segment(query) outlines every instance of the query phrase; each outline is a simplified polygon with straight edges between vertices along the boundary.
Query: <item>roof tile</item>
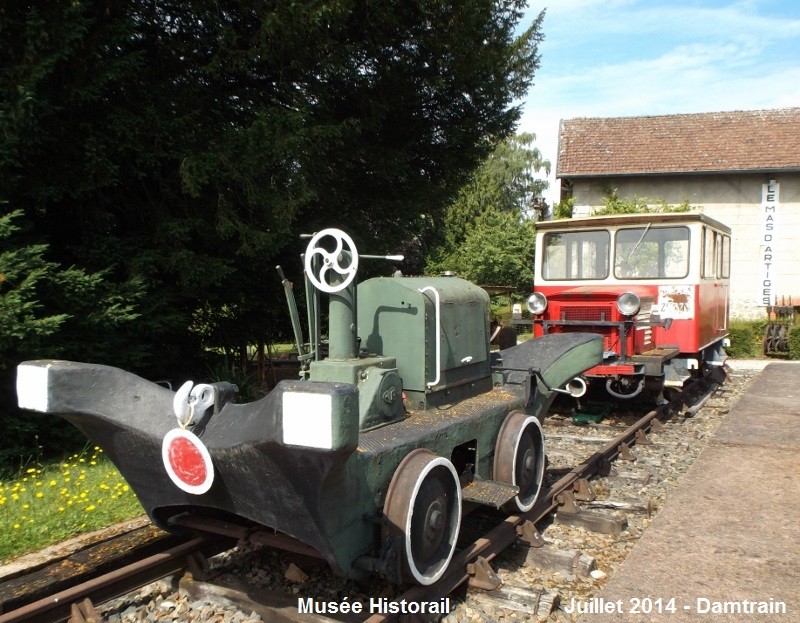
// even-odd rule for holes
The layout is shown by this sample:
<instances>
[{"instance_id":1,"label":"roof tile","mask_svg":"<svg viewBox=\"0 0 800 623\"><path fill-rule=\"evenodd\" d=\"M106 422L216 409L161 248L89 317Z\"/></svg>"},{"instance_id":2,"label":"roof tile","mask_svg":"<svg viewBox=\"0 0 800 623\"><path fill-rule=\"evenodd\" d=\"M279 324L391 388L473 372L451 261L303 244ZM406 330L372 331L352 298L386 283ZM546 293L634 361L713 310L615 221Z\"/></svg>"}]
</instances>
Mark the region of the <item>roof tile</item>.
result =
<instances>
[{"instance_id":1,"label":"roof tile","mask_svg":"<svg viewBox=\"0 0 800 623\"><path fill-rule=\"evenodd\" d=\"M786 170L800 170L800 108L777 109L655 116L604 118L578 118L561 121L556 176L563 178L588 176Z\"/></svg>"}]
</instances>

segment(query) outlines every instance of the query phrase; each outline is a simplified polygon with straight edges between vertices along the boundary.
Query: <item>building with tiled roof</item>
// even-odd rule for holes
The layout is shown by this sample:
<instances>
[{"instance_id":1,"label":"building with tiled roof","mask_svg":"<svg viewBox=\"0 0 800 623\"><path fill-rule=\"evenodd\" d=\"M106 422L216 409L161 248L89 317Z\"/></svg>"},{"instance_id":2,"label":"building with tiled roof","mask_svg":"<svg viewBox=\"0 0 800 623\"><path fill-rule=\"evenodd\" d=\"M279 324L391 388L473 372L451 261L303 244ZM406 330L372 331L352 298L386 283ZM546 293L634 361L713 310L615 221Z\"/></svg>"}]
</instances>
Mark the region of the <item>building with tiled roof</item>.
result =
<instances>
[{"instance_id":1,"label":"building with tiled roof","mask_svg":"<svg viewBox=\"0 0 800 623\"><path fill-rule=\"evenodd\" d=\"M574 197L577 214L587 214L602 206L604 197L612 192L622 199L645 199L652 203L689 204L732 227L733 233L731 311L733 317L754 318L764 317L764 301L791 297L800 304L800 108L781 109L615 118L579 118L563 120L560 128L556 175L561 181L562 199ZM767 209L771 212L775 229L767 231L764 217ZM768 189L777 191L775 203L767 202Z\"/></svg>"},{"instance_id":2,"label":"building with tiled roof","mask_svg":"<svg viewBox=\"0 0 800 623\"><path fill-rule=\"evenodd\" d=\"M562 178L615 176L753 172L772 173L800 170L800 108L785 109L617 118L579 118L562 121L556 175Z\"/></svg>"}]
</instances>

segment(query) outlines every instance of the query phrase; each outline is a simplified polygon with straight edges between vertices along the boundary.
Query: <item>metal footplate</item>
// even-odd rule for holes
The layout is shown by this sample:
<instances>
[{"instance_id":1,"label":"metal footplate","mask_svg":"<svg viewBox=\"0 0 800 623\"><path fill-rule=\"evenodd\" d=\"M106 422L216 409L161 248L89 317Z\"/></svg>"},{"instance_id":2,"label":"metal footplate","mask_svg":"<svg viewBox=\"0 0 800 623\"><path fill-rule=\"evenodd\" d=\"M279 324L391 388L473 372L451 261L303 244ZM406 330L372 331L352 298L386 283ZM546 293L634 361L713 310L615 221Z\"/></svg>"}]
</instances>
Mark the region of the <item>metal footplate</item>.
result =
<instances>
[{"instance_id":1,"label":"metal footplate","mask_svg":"<svg viewBox=\"0 0 800 623\"><path fill-rule=\"evenodd\" d=\"M462 497L465 502L471 502L499 509L505 504L513 499L519 492L519 487L504 483L488 480L474 480L462 487Z\"/></svg>"}]
</instances>

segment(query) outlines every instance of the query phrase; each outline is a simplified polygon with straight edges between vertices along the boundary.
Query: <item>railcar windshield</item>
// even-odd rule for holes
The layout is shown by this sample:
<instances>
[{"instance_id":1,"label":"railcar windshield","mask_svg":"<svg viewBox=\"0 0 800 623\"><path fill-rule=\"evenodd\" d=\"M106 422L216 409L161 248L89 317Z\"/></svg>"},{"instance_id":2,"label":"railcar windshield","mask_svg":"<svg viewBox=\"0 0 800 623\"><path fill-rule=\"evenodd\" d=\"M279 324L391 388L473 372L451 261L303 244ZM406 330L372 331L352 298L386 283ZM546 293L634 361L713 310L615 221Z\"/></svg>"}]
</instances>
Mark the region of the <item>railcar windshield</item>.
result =
<instances>
[{"instance_id":1,"label":"railcar windshield","mask_svg":"<svg viewBox=\"0 0 800 623\"><path fill-rule=\"evenodd\" d=\"M618 230L615 237L615 251L614 274L617 279L627 279L682 278L688 276L689 266L689 231L687 227L652 227L648 225L644 227Z\"/></svg>"},{"instance_id":2,"label":"railcar windshield","mask_svg":"<svg viewBox=\"0 0 800 623\"><path fill-rule=\"evenodd\" d=\"M577 280L604 279L608 277L609 271L609 260L610 236L607 230L590 231L546 233L543 240L544 246L542 274L545 280Z\"/></svg>"}]
</instances>

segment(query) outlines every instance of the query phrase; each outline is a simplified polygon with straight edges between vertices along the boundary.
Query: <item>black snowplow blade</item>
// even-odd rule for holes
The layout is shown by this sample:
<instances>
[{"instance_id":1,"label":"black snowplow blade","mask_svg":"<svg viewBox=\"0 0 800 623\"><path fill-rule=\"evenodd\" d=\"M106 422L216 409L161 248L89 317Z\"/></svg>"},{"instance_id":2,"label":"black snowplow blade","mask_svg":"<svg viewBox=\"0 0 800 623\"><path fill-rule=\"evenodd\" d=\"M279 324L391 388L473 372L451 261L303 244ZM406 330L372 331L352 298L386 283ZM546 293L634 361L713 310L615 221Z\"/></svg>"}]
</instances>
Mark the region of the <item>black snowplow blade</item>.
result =
<instances>
[{"instance_id":1,"label":"black snowplow blade","mask_svg":"<svg viewBox=\"0 0 800 623\"><path fill-rule=\"evenodd\" d=\"M506 384L511 387L515 386L526 393L527 411L534 414L541 421L558 393L551 388L561 388L574 378L602 361L603 349L603 340L600 335L588 333L564 333L545 335L503 350L492 353L492 368L504 372Z\"/></svg>"},{"instance_id":2,"label":"black snowplow blade","mask_svg":"<svg viewBox=\"0 0 800 623\"><path fill-rule=\"evenodd\" d=\"M173 408L174 392L125 371L108 366L64 361L30 361L21 365L18 372L18 391L20 407L59 415L73 424L85 435L104 450L131 486L151 519L165 529L174 529L169 518L186 512L237 516L280 531L317 549L335 568L336 564L320 514L326 483L332 476L341 477L344 464L355 449L356 443L330 449L300 448L284 444L282 438L282 396L286 391L323 392L330 397L357 405L356 389L352 385L295 381L283 381L265 398L248 404L226 404L217 413L209 414L194 430L210 453L214 466L214 482L206 493L194 495L178 488L167 474L162 453L162 442L169 431L179 427Z\"/></svg>"}]
</instances>

